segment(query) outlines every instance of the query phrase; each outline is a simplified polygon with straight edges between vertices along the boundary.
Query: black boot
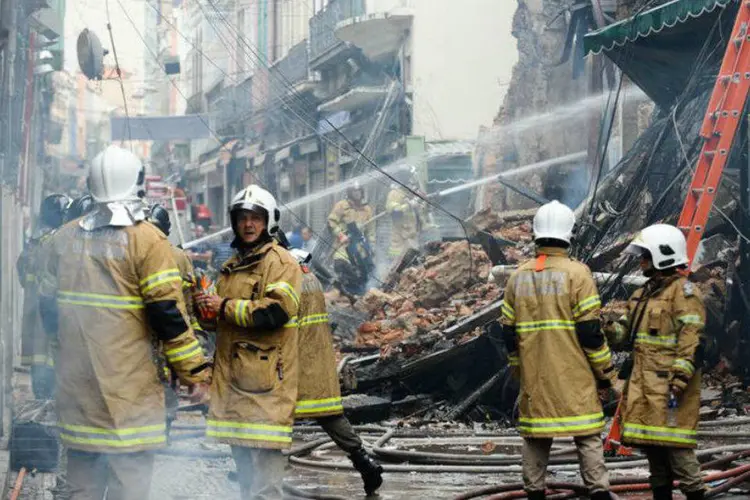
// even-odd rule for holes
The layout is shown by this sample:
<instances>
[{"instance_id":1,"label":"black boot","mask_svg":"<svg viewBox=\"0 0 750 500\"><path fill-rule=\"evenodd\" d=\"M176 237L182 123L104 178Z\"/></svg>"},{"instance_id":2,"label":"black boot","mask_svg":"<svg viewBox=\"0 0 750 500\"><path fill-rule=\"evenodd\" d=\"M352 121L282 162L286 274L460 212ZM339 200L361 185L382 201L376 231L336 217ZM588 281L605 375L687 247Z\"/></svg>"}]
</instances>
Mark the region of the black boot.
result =
<instances>
[{"instance_id":1,"label":"black boot","mask_svg":"<svg viewBox=\"0 0 750 500\"><path fill-rule=\"evenodd\" d=\"M699 491L691 492L686 492L684 493L686 497L687 500L703 500L705 497L705 493L704 489Z\"/></svg>"},{"instance_id":2,"label":"black boot","mask_svg":"<svg viewBox=\"0 0 750 500\"><path fill-rule=\"evenodd\" d=\"M362 447L348 455L357 471L361 474L364 484L364 488L367 496L373 495L382 484L382 478L383 468L371 458Z\"/></svg>"},{"instance_id":3,"label":"black boot","mask_svg":"<svg viewBox=\"0 0 750 500\"><path fill-rule=\"evenodd\" d=\"M652 487L653 499L656 500L672 500L672 486L659 486L657 487Z\"/></svg>"},{"instance_id":4,"label":"black boot","mask_svg":"<svg viewBox=\"0 0 750 500\"><path fill-rule=\"evenodd\" d=\"M542 491L527 491L527 494L528 500L544 500L546 499L546 495L545 490L540 490Z\"/></svg>"},{"instance_id":5,"label":"black boot","mask_svg":"<svg viewBox=\"0 0 750 500\"><path fill-rule=\"evenodd\" d=\"M598 491L600 492L595 492L590 494L590 499L593 500L612 500L612 496L611 496L609 491Z\"/></svg>"}]
</instances>

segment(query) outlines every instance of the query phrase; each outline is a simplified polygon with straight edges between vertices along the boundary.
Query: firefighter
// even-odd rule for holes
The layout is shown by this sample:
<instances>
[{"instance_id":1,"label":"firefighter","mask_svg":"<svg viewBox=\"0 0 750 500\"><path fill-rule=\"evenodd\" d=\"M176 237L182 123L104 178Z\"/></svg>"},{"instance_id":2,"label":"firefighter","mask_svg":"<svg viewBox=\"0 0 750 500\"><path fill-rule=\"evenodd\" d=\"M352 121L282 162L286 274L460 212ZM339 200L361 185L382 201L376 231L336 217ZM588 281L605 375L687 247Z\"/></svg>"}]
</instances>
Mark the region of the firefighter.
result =
<instances>
[{"instance_id":1,"label":"firefighter","mask_svg":"<svg viewBox=\"0 0 750 500\"><path fill-rule=\"evenodd\" d=\"M182 280L183 294L185 301L187 311L191 321L191 326L196 330L201 330L194 313L192 291L194 276L194 269L191 261L184 249L171 245L172 253L180 273ZM172 224L168 210L160 204L155 204L150 207L149 214L149 221L162 231L163 234L168 237L171 233Z\"/></svg>"},{"instance_id":2,"label":"firefighter","mask_svg":"<svg viewBox=\"0 0 750 500\"><path fill-rule=\"evenodd\" d=\"M530 500L545 499L545 477L553 438L573 436L578 452L581 474L592 499L610 499L609 483L600 434L605 424L600 398L612 387L614 371L611 361L611 352L601 331L599 322L600 300L591 272L586 266L568 255L575 219L573 211L556 200L541 206L532 221L537 255L535 259L521 265L509 278L501 308L502 335L514 373L520 376L519 416L519 430L523 438L522 463L524 484Z\"/></svg>"},{"instance_id":3,"label":"firefighter","mask_svg":"<svg viewBox=\"0 0 750 500\"><path fill-rule=\"evenodd\" d=\"M361 474L366 494L371 496L381 486L383 468L370 457L363 447L362 442L344 415L331 332L322 285L308 267L311 257L311 253L294 248L291 252L302 267L302 292L300 298L299 321L299 390L295 413L297 419L314 419L332 439L349 457L357 471Z\"/></svg>"},{"instance_id":4,"label":"firefighter","mask_svg":"<svg viewBox=\"0 0 750 500\"><path fill-rule=\"evenodd\" d=\"M79 218L91 211L95 203L91 195L87 194L74 199L67 208L65 214L65 221L66 223Z\"/></svg>"},{"instance_id":5,"label":"firefighter","mask_svg":"<svg viewBox=\"0 0 750 500\"><path fill-rule=\"evenodd\" d=\"M182 278L183 295L185 300L187 312L193 329L204 350L207 357L212 358L215 345L215 340L213 334L205 330L198 319L195 310L193 295L196 277L192 262L185 250L173 244L171 248ZM168 210L160 204L156 204L151 207L149 220L167 236L171 235L171 230L172 224Z\"/></svg>"},{"instance_id":6,"label":"firefighter","mask_svg":"<svg viewBox=\"0 0 750 500\"><path fill-rule=\"evenodd\" d=\"M334 259L334 270L339 275L344 291L353 295L361 295L364 291L366 283L372 270L370 265L365 262L372 262L373 257L372 253L375 243L375 227L373 223L367 224L373 217L373 209L365 199L365 193L363 188L357 180L347 190L346 199L339 201L333 208L328 218L328 224L336 240ZM352 237L350 223L359 232L366 247L362 256L363 263L352 262L348 249Z\"/></svg>"},{"instance_id":7,"label":"firefighter","mask_svg":"<svg viewBox=\"0 0 750 500\"><path fill-rule=\"evenodd\" d=\"M626 253L640 255L642 271L650 280L632 295L628 303L628 314L618 325L626 327L633 349L633 357L620 377L627 379L623 397L623 442L642 447L649 461L650 481L655 500L672 499L672 480L678 480L680 488L689 500L704 499L704 486L695 452L700 405L702 341L705 311L698 289L679 272L686 269L689 262L685 237L678 228L664 224L656 224L643 229L626 249Z\"/></svg>"},{"instance_id":8,"label":"firefighter","mask_svg":"<svg viewBox=\"0 0 750 500\"><path fill-rule=\"evenodd\" d=\"M389 250L389 255L391 259L397 258L408 248L418 248L419 236L425 219L425 215L419 203L418 197L409 198L400 186L394 186L388 194L386 202L386 209L391 215L392 219L391 238L391 242Z\"/></svg>"},{"instance_id":9,"label":"firefighter","mask_svg":"<svg viewBox=\"0 0 750 500\"><path fill-rule=\"evenodd\" d=\"M204 309L217 314L217 344L209 414L207 422L207 435L231 446L243 499L276 499L282 497L282 485L286 463L282 450L290 448L298 382L298 360L297 322L302 274L299 265L289 252L278 244L273 237L277 231L280 214L273 195L258 186L252 185L239 192L230 205L230 218L235 237L232 245L238 251L224 265L217 283L217 295L201 293L195 298Z\"/></svg>"},{"instance_id":10,"label":"firefighter","mask_svg":"<svg viewBox=\"0 0 750 500\"><path fill-rule=\"evenodd\" d=\"M40 309L47 333L57 338L57 408L61 441L67 449L67 481L73 499L131 499L148 497L154 460L153 450L166 446L164 390L152 354L152 335L162 342L164 356L183 382L193 386L195 400L204 400L211 370L188 323L181 291L181 278L166 237L146 219L147 208L142 200L144 171L141 161L132 152L110 145L93 159L88 184L96 205L89 214L62 227L52 240L40 290Z\"/></svg>"},{"instance_id":11,"label":"firefighter","mask_svg":"<svg viewBox=\"0 0 750 500\"><path fill-rule=\"evenodd\" d=\"M197 319L195 313L193 300L194 274L192 263L184 250L171 244L171 249L182 280L183 297L185 301L187 314L192 328L203 349L204 354L209 360L213 354L213 343L208 333L204 331ZM178 380L174 371L170 369L166 359L160 354L161 350L157 342L155 351L157 361L161 368L162 380L165 385L168 422L172 421L176 416L176 411L179 404L178 387ZM171 232L171 220L168 210L160 204L155 204L150 207L148 220L161 231L167 238Z\"/></svg>"},{"instance_id":12,"label":"firefighter","mask_svg":"<svg viewBox=\"0 0 750 500\"><path fill-rule=\"evenodd\" d=\"M29 240L17 263L17 271L24 293L22 337L22 365L31 366L31 375L32 391L36 399L52 399L54 392L54 359L51 346L40 320L38 305L38 288L42 263L52 237L64 221L65 213L70 198L62 194L53 194L42 200L38 221L38 236Z\"/></svg>"}]
</instances>

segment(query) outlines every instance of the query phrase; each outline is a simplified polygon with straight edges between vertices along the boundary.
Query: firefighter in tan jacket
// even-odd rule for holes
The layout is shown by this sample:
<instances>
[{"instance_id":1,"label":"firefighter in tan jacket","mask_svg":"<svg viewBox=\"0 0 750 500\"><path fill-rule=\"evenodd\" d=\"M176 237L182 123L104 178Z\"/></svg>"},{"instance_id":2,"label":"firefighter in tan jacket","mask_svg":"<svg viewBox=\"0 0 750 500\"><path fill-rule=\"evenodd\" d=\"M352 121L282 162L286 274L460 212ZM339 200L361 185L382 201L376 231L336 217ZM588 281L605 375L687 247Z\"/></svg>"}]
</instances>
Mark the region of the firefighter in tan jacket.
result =
<instances>
[{"instance_id":1,"label":"firefighter in tan jacket","mask_svg":"<svg viewBox=\"0 0 750 500\"><path fill-rule=\"evenodd\" d=\"M67 450L67 478L73 499L112 499L148 498L154 458L153 450L166 446L164 392L152 354L152 331L162 343L165 357L185 383L193 385L199 399L206 391L203 387L210 377L210 368L188 323L181 291L181 280L167 240L146 218L146 207L140 198L143 189L144 169L139 159L130 152L115 146L110 146L93 159L88 181L96 205L91 213L62 227L53 238L41 286L40 309L47 333L57 337L57 407L61 439Z\"/></svg>"},{"instance_id":2,"label":"firefighter in tan jacket","mask_svg":"<svg viewBox=\"0 0 750 500\"><path fill-rule=\"evenodd\" d=\"M623 424L623 442L642 447L648 458L651 475L650 480L655 500L672 499L672 481L677 479L688 500L704 499L704 487L694 449L697 445L697 430L700 408L702 337L705 319L705 310L697 288L677 271L686 268L688 261L685 237L678 228L663 223L644 228L627 248L625 252L641 256L641 269L650 280L629 299L627 316L620 326L626 326L633 348L633 358L622 378L629 376L624 393L622 418Z\"/></svg>"},{"instance_id":3,"label":"firefighter in tan jacket","mask_svg":"<svg viewBox=\"0 0 750 500\"><path fill-rule=\"evenodd\" d=\"M358 181L347 189L347 198L335 204L328 218L328 224L331 231L336 240L333 257L334 270L338 276L344 291L352 295L363 295L371 270L366 271L357 267L357 263L352 261L347 250L350 245L350 224L355 224L369 248L371 258L375 243L375 224L369 223L373 217L373 209L365 199L365 191Z\"/></svg>"},{"instance_id":4,"label":"firefighter in tan jacket","mask_svg":"<svg viewBox=\"0 0 750 500\"><path fill-rule=\"evenodd\" d=\"M170 245L173 256L182 281L181 286L190 325L203 350L204 354L208 359L212 358L213 352L209 345L208 333L204 332L195 315L193 300L193 289L194 269L191 261L184 251L176 246ZM170 424L176 417L177 409L179 405L178 378L161 353L160 343L155 338L155 351L157 360L162 370L161 377L165 386L168 417ZM168 210L161 205L155 204L150 207L148 220L161 231L167 238L171 232L171 221Z\"/></svg>"},{"instance_id":5,"label":"firefighter in tan jacket","mask_svg":"<svg viewBox=\"0 0 750 500\"><path fill-rule=\"evenodd\" d=\"M389 257L393 259L398 257L408 248L417 248L419 241L419 235L426 217L420 206L417 198L408 198L406 193L399 187L394 187L389 193L386 200L386 210L390 213L392 218L391 237L391 242L389 250Z\"/></svg>"},{"instance_id":6,"label":"firefighter in tan jacket","mask_svg":"<svg viewBox=\"0 0 750 500\"><path fill-rule=\"evenodd\" d=\"M297 419L314 419L332 439L340 449L347 453L355 468L362 476L366 495L372 495L381 486L383 469L366 452L361 441L344 415L331 332L323 288L317 277L313 274L308 266L311 259L311 253L294 248L291 252L300 264L302 271L302 290L300 298L299 323L299 356L300 372L297 403L295 413Z\"/></svg>"},{"instance_id":7,"label":"firefighter in tan jacket","mask_svg":"<svg viewBox=\"0 0 750 500\"><path fill-rule=\"evenodd\" d=\"M211 389L211 402L207 425L207 435L231 446L236 465L243 499L277 499L282 497L282 485L286 461L281 451L291 446L298 382L298 346L297 333L302 271L293 256L271 237L277 232L280 214L273 195L254 184L239 192L230 205L231 222L236 237L232 244L238 253L225 263L217 283L217 295L199 294L195 298L204 308L218 314L214 377Z\"/></svg>"},{"instance_id":8,"label":"firefighter in tan jacket","mask_svg":"<svg viewBox=\"0 0 750 500\"><path fill-rule=\"evenodd\" d=\"M524 264L508 279L502 306L503 336L509 356L509 363L520 375L519 430L524 440L522 455L523 478L529 499L536 500L545 498L545 478L552 438L573 436L578 452L582 477L593 500L610 499L609 484L600 434L604 427L604 417L598 392L611 388L614 376L610 350L600 329L599 319L600 301L592 275L587 267L571 258L567 253L576 217L570 209L556 200L541 207L534 218L533 227L537 253L537 258Z\"/></svg>"},{"instance_id":9,"label":"firefighter in tan jacket","mask_svg":"<svg viewBox=\"0 0 750 500\"><path fill-rule=\"evenodd\" d=\"M69 201L67 196L60 194L54 194L46 197L42 202L38 220L40 236L30 239L16 264L18 274L24 293L22 333L22 364L31 367L31 380L34 397L41 400L53 398L54 392L54 359L49 339L43 328L39 314L39 285L45 255L52 237L64 221L65 212Z\"/></svg>"}]
</instances>

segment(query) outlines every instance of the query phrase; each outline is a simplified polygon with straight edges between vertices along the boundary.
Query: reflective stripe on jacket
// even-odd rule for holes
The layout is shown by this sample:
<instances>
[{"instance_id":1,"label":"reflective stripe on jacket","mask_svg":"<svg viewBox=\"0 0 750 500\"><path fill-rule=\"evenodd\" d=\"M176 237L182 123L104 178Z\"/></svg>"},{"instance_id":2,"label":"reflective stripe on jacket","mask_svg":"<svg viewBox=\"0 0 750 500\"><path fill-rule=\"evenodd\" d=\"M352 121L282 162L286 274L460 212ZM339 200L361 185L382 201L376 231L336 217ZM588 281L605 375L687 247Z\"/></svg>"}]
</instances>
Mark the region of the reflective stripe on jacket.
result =
<instances>
[{"instance_id":1,"label":"reflective stripe on jacket","mask_svg":"<svg viewBox=\"0 0 750 500\"><path fill-rule=\"evenodd\" d=\"M181 278L168 242L162 233L146 221L124 228L106 227L90 231L82 230L77 219L62 227L53 239L45 268L41 293L45 300L55 297L58 330L54 333L59 341L57 372L57 409L60 421L60 438L71 449L109 453L133 452L161 447L166 444L164 394L152 353L153 335L157 336L163 345L166 357L183 381L190 383L204 381L208 375L206 360L187 322L181 287Z\"/></svg>"},{"instance_id":2,"label":"reflective stripe on jacket","mask_svg":"<svg viewBox=\"0 0 750 500\"><path fill-rule=\"evenodd\" d=\"M509 278L501 308L504 331L511 331L513 336L510 343L516 345L516 349L509 349L509 364L520 372L521 391L519 401L519 432L526 437L546 437L591 435L600 432L604 426L604 417L597 390L597 379L611 380L613 373L610 350L598 328L600 301L592 275L586 266L568 256L567 251L557 248L539 248L537 259L525 263ZM595 345L583 346L576 329L584 323L594 326Z\"/></svg>"},{"instance_id":3,"label":"reflective stripe on jacket","mask_svg":"<svg viewBox=\"0 0 750 500\"><path fill-rule=\"evenodd\" d=\"M313 418L343 414L343 409L339 381L336 368L336 362L323 289L319 281L308 268L303 268L302 281L302 293L300 299L299 324L299 356L300 370L298 399L295 414L297 418Z\"/></svg>"},{"instance_id":4,"label":"reflective stripe on jacket","mask_svg":"<svg viewBox=\"0 0 750 500\"><path fill-rule=\"evenodd\" d=\"M634 337L633 369L624 394L623 425L623 442L637 445L652 445L693 448L697 445L697 427L699 419L701 375L696 358L704 328L705 310L697 288L684 277L673 276L661 283L651 282L634 293L628 303L628 315L634 324L639 317L639 323L631 325ZM669 427L668 410L669 385L676 376L686 381L687 385L678 402L676 413L676 425Z\"/></svg>"},{"instance_id":5,"label":"reflective stripe on jacket","mask_svg":"<svg viewBox=\"0 0 750 500\"><path fill-rule=\"evenodd\" d=\"M289 448L292 441L292 430L298 383L298 346L297 331L301 281L300 267L294 257L272 240L261 245L242 258L234 256L225 265L217 283L217 293L225 299L223 314L217 321L217 340L214 375L211 390L211 402L206 435L227 444L256 448Z\"/></svg>"}]
</instances>

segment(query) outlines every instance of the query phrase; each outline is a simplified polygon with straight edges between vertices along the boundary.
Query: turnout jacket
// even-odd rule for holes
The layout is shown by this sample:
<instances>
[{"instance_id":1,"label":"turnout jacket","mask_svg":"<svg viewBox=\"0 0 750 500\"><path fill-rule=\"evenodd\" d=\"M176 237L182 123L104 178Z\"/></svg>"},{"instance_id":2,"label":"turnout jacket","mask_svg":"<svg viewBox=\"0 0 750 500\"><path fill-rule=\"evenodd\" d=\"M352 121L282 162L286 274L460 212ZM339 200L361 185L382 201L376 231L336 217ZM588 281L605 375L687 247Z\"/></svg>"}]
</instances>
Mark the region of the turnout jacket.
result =
<instances>
[{"instance_id":1,"label":"turnout jacket","mask_svg":"<svg viewBox=\"0 0 750 500\"><path fill-rule=\"evenodd\" d=\"M690 448L697 447L697 427L699 419L701 375L700 368L705 312L702 300L696 287L684 277L674 276L658 282L653 279L633 294L628 303L628 315L620 319L622 324L627 325L633 341L633 368L624 393L623 419L623 442L635 445L653 445ZM668 426L668 404L670 385L675 385L684 390L677 400L676 425Z\"/></svg>"},{"instance_id":2,"label":"turnout jacket","mask_svg":"<svg viewBox=\"0 0 750 500\"><path fill-rule=\"evenodd\" d=\"M425 217L422 209L413 207L410 203L405 193L399 189L392 189L387 196L386 205L386 209L392 214L391 245L389 251L390 256L395 257L399 256L408 246L416 247L418 235Z\"/></svg>"},{"instance_id":3,"label":"turnout jacket","mask_svg":"<svg viewBox=\"0 0 750 500\"><path fill-rule=\"evenodd\" d=\"M298 314L300 305L301 271L297 260L275 240L257 246L243 256L235 255L226 262L217 283L217 293L224 298L217 323L217 341L214 374L211 390L211 402L207 425L207 435L227 444L254 448L288 449L292 441L292 429L298 389Z\"/></svg>"},{"instance_id":4,"label":"turnout jacket","mask_svg":"<svg viewBox=\"0 0 750 500\"><path fill-rule=\"evenodd\" d=\"M501 306L504 341L509 354L509 363L520 374L519 431L525 437L585 436L599 433L604 428L604 417L597 389L611 386L614 373L611 361L611 352L601 331L599 321L600 299L591 273L585 265L571 258L564 249L543 247L538 249L537 259L523 263L509 279Z\"/></svg>"},{"instance_id":5,"label":"turnout jacket","mask_svg":"<svg viewBox=\"0 0 750 500\"><path fill-rule=\"evenodd\" d=\"M167 239L157 228L145 221L126 227L109 226L85 231L76 220L62 227L52 239L40 293L40 307L47 332L58 337L57 398L61 439L69 448L104 453L126 453L166 446L164 392L152 352L153 334L162 343L164 356L182 380L189 384L207 381L210 371L199 344L188 323L181 287L182 280Z\"/></svg>"},{"instance_id":6,"label":"turnout jacket","mask_svg":"<svg viewBox=\"0 0 750 500\"><path fill-rule=\"evenodd\" d=\"M302 266L302 291L300 299L299 324L299 362L300 366L299 389L295 414L297 418L315 418L343 414L343 409L332 337L323 289L320 282L307 266Z\"/></svg>"}]
</instances>

